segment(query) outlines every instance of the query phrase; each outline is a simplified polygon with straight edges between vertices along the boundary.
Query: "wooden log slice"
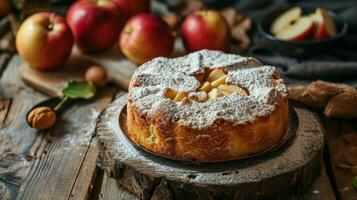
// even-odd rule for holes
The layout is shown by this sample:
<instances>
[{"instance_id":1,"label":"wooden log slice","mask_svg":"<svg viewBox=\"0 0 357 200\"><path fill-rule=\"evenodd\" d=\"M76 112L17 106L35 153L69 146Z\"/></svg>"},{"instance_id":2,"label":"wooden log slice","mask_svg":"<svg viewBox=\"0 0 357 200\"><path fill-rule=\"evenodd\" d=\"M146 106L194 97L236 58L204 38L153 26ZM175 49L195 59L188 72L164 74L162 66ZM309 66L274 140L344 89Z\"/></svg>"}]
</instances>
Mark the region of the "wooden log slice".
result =
<instances>
[{"instance_id":1,"label":"wooden log slice","mask_svg":"<svg viewBox=\"0 0 357 200\"><path fill-rule=\"evenodd\" d=\"M285 199L290 196L301 194L310 186L315 178L319 176L322 163L322 152L324 140L322 128L317 117L311 112L305 109L294 108L297 114L298 122L295 138L274 152L270 152L257 157L240 160L215 163L200 163L175 161L155 156L137 148L128 140L121 130L119 124L119 115L127 100L127 95L123 95L112 103L99 117L96 128L100 151L99 166L117 180L119 184L142 199L150 199L154 200L163 199L233 199Z\"/></svg>"}]
</instances>

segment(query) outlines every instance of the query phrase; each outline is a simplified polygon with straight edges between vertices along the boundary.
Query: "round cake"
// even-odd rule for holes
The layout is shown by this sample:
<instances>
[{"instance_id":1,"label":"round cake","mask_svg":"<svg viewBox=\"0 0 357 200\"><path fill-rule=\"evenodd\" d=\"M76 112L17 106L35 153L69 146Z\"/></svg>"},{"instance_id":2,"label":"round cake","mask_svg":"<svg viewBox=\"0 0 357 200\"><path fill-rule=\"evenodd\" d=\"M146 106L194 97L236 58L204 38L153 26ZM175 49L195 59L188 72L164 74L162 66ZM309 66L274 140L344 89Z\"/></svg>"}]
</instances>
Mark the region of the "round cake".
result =
<instances>
[{"instance_id":1,"label":"round cake","mask_svg":"<svg viewBox=\"0 0 357 200\"><path fill-rule=\"evenodd\" d=\"M288 120L288 106L287 89L277 70L272 66L263 66L261 62L254 58L225 53L218 51L203 50L177 58L167 58L159 57L144 64L136 70L130 82L127 107L127 136L135 143L150 151L165 157L182 160L217 161L234 159L265 150L275 145L283 137L286 132Z\"/></svg>"}]
</instances>

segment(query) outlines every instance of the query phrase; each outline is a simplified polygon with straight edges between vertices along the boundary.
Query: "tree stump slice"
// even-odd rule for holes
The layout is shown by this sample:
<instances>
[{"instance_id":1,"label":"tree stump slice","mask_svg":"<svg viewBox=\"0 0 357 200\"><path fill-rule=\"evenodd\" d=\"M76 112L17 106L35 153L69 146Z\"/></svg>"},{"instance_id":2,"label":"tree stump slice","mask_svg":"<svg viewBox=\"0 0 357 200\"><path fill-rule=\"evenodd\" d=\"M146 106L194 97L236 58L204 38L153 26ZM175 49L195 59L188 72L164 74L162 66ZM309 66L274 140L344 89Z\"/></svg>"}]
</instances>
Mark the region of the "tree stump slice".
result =
<instances>
[{"instance_id":1,"label":"tree stump slice","mask_svg":"<svg viewBox=\"0 0 357 200\"><path fill-rule=\"evenodd\" d=\"M260 156L241 160L213 163L200 164L193 162L183 162L170 160L152 155L135 147L121 131L119 124L119 116L122 109L126 104L127 100L126 93L117 99L103 111L98 119L96 129L100 150L99 161L98 165L110 176L116 179L118 183L132 193L143 199L157 200L162 199L201 199L285 199L291 196L301 195L313 182L316 177L320 175L324 139L323 130L316 115L306 109L294 108L297 114L298 122L295 138L274 152L269 152Z\"/></svg>"}]
</instances>

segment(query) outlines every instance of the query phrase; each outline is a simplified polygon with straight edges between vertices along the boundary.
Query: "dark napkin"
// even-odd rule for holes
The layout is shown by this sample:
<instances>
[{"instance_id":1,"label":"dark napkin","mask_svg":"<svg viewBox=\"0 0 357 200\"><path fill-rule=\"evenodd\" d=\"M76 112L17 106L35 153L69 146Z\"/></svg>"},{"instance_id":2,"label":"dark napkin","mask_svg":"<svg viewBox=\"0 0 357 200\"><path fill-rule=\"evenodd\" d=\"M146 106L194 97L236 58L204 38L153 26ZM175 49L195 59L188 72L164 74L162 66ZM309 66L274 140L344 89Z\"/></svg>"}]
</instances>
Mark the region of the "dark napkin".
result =
<instances>
[{"instance_id":1,"label":"dark napkin","mask_svg":"<svg viewBox=\"0 0 357 200\"><path fill-rule=\"evenodd\" d=\"M284 7L288 5L298 5L306 7L323 7L333 11L338 14L346 21L349 26L348 34L344 38L340 40L338 44L329 49L323 49L314 56L299 58L284 55L275 50L274 46L269 46L259 34L255 28L251 33L253 44L249 50L248 54L258 58L264 63L279 67L284 79L289 83L305 83L319 79L336 82L345 82L353 85L357 85L357 0L351 0L342 1L338 0L239 0L231 2L230 6L234 6L238 12L250 17L256 22L268 13L280 7ZM219 4L220 0L205 0L213 7L214 3Z\"/></svg>"},{"instance_id":2,"label":"dark napkin","mask_svg":"<svg viewBox=\"0 0 357 200\"><path fill-rule=\"evenodd\" d=\"M296 58L283 55L269 47L262 42L249 49L248 55L255 57L259 59L266 64L277 66L285 79L294 79L294 83L301 81L302 82L307 82L320 79L323 80L337 82L343 82L355 85L357 85L357 52L355 52L344 50L334 50L328 53L321 54L317 56L306 58Z\"/></svg>"},{"instance_id":3,"label":"dark napkin","mask_svg":"<svg viewBox=\"0 0 357 200\"><path fill-rule=\"evenodd\" d=\"M288 82L294 81L292 82L303 82L321 79L322 80L337 82L343 82L354 85L357 85L357 35L356 31L357 21L357 1L320 1L308 1L292 1L300 6L323 7L334 11L343 17L349 26L349 33L334 46L328 49L322 49L321 52L313 56L301 58L291 57L282 54L274 50L274 47L264 45L264 41L257 32L253 33L254 40L252 48L249 51L250 54L260 59L264 62L280 67L283 75ZM287 4L292 3L291 2L286 2Z\"/></svg>"}]
</instances>

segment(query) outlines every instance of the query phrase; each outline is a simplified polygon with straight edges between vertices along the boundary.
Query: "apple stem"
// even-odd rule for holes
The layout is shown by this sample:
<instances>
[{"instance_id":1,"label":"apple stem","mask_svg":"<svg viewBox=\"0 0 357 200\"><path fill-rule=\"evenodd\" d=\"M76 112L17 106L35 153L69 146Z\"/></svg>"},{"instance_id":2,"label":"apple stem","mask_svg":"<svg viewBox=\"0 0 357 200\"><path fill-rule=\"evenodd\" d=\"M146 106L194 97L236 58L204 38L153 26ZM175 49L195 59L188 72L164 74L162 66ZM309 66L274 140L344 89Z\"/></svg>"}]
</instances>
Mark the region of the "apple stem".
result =
<instances>
[{"instance_id":1,"label":"apple stem","mask_svg":"<svg viewBox=\"0 0 357 200\"><path fill-rule=\"evenodd\" d=\"M68 99L68 96L64 96L60 99L62 100L55 106L54 110L57 111L61 108Z\"/></svg>"},{"instance_id":2,"label":"apple stem","mask_svg":"<svg viewBox=\"0 0 357 200\"><path fill-rule=\"evenodd\" d=\"M48 30L51 31L53 29L53 25L51 24L48 25Z\"/></svg>"},{"instance_id":3,"label":"apple stem","mask_svg":"<svg viewBox=\"0 0 357 200\"><path fill-rule=\"evenodd\" d=\"M54 21L56 20L54 20L56 16L56 14L55 13L51 13L49 20L49 23L47 27L48 31L52 31L54 26Z\"/></svg>"}]
</instances>

